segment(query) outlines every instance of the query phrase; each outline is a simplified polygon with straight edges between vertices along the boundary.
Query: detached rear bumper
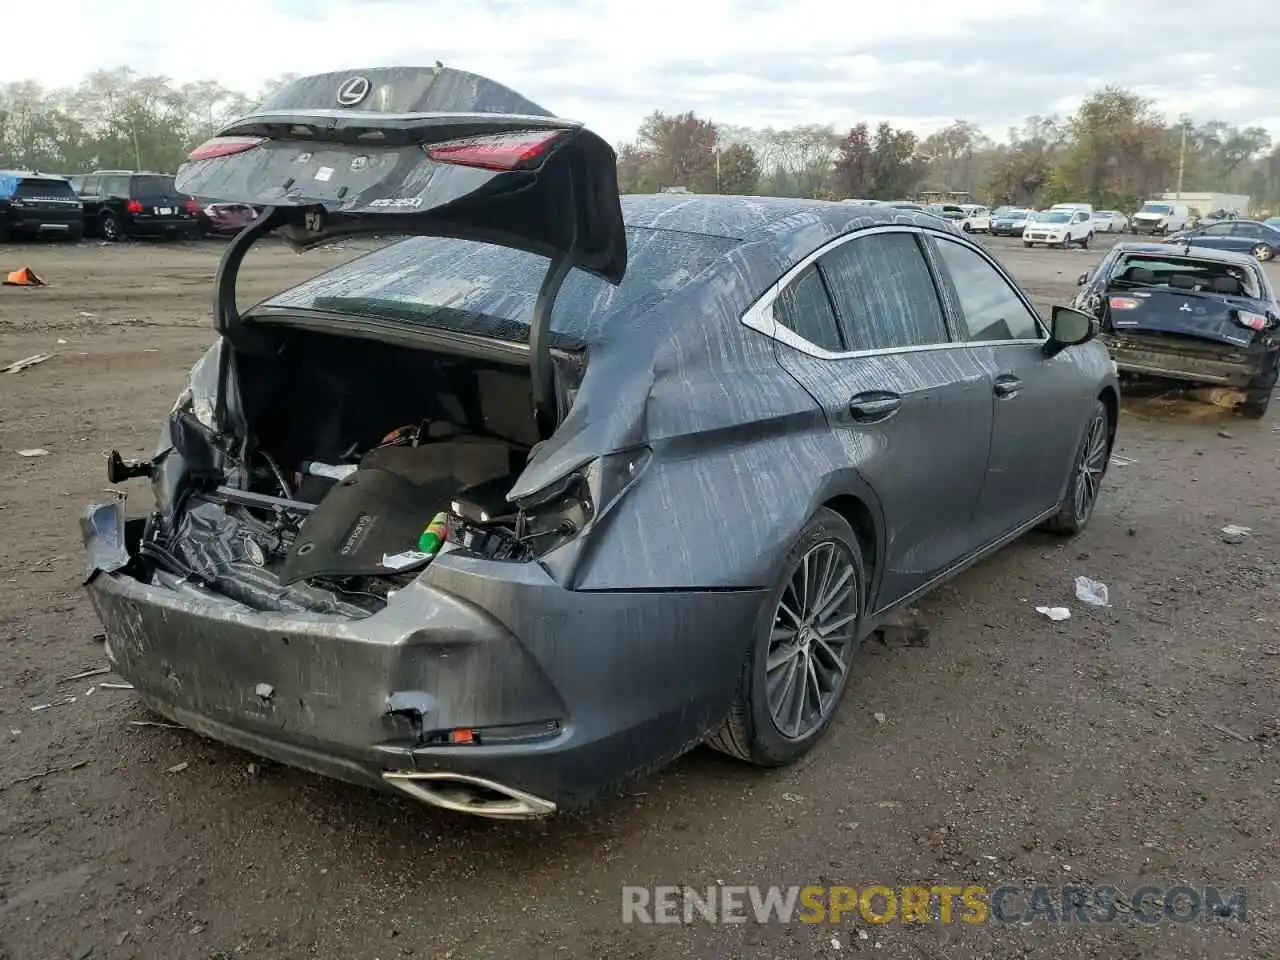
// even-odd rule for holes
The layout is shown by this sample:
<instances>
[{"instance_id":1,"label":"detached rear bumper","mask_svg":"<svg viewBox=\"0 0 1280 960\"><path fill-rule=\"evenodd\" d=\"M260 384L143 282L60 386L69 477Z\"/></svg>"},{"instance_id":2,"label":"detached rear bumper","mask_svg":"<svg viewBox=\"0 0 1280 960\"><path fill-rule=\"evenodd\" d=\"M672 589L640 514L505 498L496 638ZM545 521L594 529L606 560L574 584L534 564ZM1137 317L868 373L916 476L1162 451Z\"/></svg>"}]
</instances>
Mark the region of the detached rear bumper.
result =
<instances>
[{"instance_id":1,"label":"detached rear bumper","mask_svg":"<svg viewBox=\"0 0 1280 960\"><path fill-rule=\"evenodd\" d=\"M143 583L124 570L92 574L87 591L107 634L107 657L152 709L203 735L315 773L485 815L510 816L511 803L472 804L459 791L463 782L496 784L507 798L526 793L530 801L517 816L534 816L580 805L634 775L653 769L697 744L726 712L762 595L757 592L579 593L563 590L537 565L466 560L450 569L446 554L379 612L362 620L258 612L189 584L176 589ZM113 547L90 529L85 538L91 556L111 555ZM476 731L477 744L450 744L447 735L452 730ZM449 783L419 779L445 775Z\"/></svg>"},{"instance_id":2,"label":"detached rear bumper","mask_svg":"<svg viewBox=\"0 0 1280 960\"><path fill-rule=\"evenodd\" d=\"M1160 342L1135 341L1122 335L1101 334L1119 371L1124 373L1243 388L1264 372L1267 355L1209 343L1185 345L1178 341Z\"/></svg>"}]
</instances>

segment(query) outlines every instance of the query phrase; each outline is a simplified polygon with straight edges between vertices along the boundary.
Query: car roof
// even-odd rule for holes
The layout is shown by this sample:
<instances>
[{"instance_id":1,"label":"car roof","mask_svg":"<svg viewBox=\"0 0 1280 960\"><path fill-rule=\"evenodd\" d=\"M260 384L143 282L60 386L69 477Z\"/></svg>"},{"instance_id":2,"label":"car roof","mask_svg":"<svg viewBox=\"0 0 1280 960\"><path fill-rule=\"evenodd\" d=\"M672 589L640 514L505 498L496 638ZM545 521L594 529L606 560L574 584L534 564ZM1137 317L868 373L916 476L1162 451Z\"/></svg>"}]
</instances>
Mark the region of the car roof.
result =
<instances>
[{"instance_id":1,"label":"car roof","mask_svg":"<svg viewBox=\"0 0 1280 960\"><path fill-rule=\"evenodd\" d=\"M1254 266L1257 262L1252 256L1237 252L1208 247L1193 246L1188 247L1182 244L1162 243L1124 242L1115 244L1112 249L1118 253L1133 253L1175 255L1185 259L1197 259L1235 265Z\"/></svg>"},{"instance_id":2,"label":"car roof","mask_svg":"<svg viewBox=\"0 0 1280 960\"><path fill-rule=\"evenodd\" d=\"M15 170L4 170L0 169L0 176L6 176L29 179L58 180L64 180L68 179L64 175L51 173Z\"/></svg>"},{"instance_id":3,"label":"car roof","mask_svg":"<svg viewBox=\"0 0 1280 960\"><path fill-rule=\"evenodd\" d=\"M946 222L922 210L905 209L886 204L847 204L830 201L777 197L654 194L650 195L625 195L621 198L624 221L630 227L677 231L736 239L744 242L773 240L808 228L815 224L823 224L838 232L845 232L856 217L857 228L904 223L903 217L911 217L913 224L935 226ZM952 226L942 228L955 233Z\"/></svg>"}]
</instances>

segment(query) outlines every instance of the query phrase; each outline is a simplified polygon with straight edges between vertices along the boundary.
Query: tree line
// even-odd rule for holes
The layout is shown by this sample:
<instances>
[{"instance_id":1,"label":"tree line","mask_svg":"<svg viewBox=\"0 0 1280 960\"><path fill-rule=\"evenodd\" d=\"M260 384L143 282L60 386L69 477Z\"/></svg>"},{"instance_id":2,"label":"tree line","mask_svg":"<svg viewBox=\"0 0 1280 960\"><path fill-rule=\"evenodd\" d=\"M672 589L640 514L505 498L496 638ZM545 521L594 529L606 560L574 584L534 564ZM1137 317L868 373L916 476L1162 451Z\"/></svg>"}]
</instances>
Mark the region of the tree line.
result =
<instances>
[{"instance_id":1,"label":"tree line","mask_svg":"<svg viewBox=\"0 0 1280 960\"><path fill-rule=\"evenodd\" d=\"M964 192L993 203L1044 205L1072 200L1092 202L1097 208L1133 211L1145 200L1175 189L1248 194L1260 208L1280 208L1280 150L1263 127L1238 127L1218 120L1197 123L1185 115L1170 124L1147 99L1124 89L1108 87L1089 95L1072 116L1030 116L1000 143L985 135L975 123L961 119L926 137L890 125L859 123L841 134L831 125L802 125L786 129L756 129L719 124L691 113L649 115L619 154L620 181L625 192L646 192L679 185L695 192L753 194L835 199L906 199L923 192Z\"/></svg>"},{"instance_id":2,"label":"tree line","mask_svg":"<svg viewBox=\"0 0 1280 960\"><path fill-rule=\"evenodd\" d=\"M924 191L962 191L993 203L1043 204L1084 199L1102 208L1133 209L1144 200L1181 185L1185 192L1212 191L1248 194L1259 208L1280 209L1280 150L1265 129L1182 117L1172 121L1157 112L1151 101L1122 88L1108 87L1089 95L1073 115L1029 117L998 142L963 118L924 138L909 129L859 123L844 132L829 124L806 124L784 129L731 126L691 113L653 113L641 123L634 139L618 148L619 182L624 192L650 192L674 186L702 193L753 194L819 198L905 199ZM48 89L28 80L0 86L0 168L69 173L99 168L144 169L173 172L191 149L230 120L245 113L294 76L282 74L255 92L229 90L212 80L178 85L161 76L144 76L124 67L92 73L74 88Z\"/></svg>"}]
</instances>

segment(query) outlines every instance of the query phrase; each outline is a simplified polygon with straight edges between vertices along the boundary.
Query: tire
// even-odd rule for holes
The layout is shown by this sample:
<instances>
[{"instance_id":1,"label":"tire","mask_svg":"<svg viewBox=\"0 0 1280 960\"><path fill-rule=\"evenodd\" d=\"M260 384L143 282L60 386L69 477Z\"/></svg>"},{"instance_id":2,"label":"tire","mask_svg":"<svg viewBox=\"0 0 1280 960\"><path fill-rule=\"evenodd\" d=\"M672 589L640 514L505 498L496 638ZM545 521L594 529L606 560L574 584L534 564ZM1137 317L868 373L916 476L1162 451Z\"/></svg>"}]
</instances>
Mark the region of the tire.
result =
<instances>
[{"instance_id":1,"label":"tire","mask_svg":"<svg viewBox=\"0 0 1280 960\"><path fill-rule=\"evenodd\" d=\"M838 711L859 644L866 589L865 567L859 542L848 522L836 512L821 507L805 526L783 561L777 582L764 599L731 708L719 729L707 739L707 744L718 751L759 766L782 766L801 758L822 738ZM837 590L826 588L828 614L817 619L827 627L825 639L810 628L792 629L810 618L821 603L810 604L801 596L804 564L821 594L828 558L838 565L838 578L848 578ZM785 732L776 715L791 716L795 697L789 697L797 670L803 673L802 697L798 704L803 716L800 724ZM783 686L771 707L766 673L770 652L776 658L792 651L774 667L775 683ZM843 665L835 678L837 661ZM781 635L789 629L791 640Z\"/></svg>"},{"instance_id":2,"label":"tire","mask_svg":"<svg viewBox=\"0 0 1280 960\"><path fill-rule=\"evenodd\" d=\"M1028 241L1024 241L1023 243L1024 247L1028 248L1032 248L1033 247L1033 243Z\"/></svg>"},{"instance_id":3,"label":"tire","mask_svg":"<svg viewBox=\"0 0 1280 960\"><path fill-rule=\"evenodd\" d=\"M962 222L962 231L965 233L969 233L973 232L971 225L967 222Z\"/></svg>"},{"instance_id":4,"label":"tire","mask_svg":"<svg viewBox=\"0 0 1280 960\"><path fill-rule=\"evenodd\" d=\"M1250 382L1245 391L1245 398L1236 408L1239 414L1250 419L1260 419L1264 417L1268 409L1277 381L1280 377L1280 356L1273 356L1270 368Z\"/></svg>"},{"instance_id":5,"label":"tire","mask_svg":"<svg viewBox=\"0 0 1280 960\"><path fill-rule=\"evenodd\" d=\"M1252 253L1257 260L1264 262L1273 259L1275 255L1275 250L1269 245L1265 243L1260 243L1253 248Z\"/></svg>"},{"instance_id":6,"label":"tire","mask_svg":"<svg viewBox=\"0 0 1280 960\"><path fill-rule=\"evenodd\" d=\"M105 213L100 217L99 228L99 232L102 238L107 242L119 242L124 239L124 233L114 215L110 213Z\"/></svg>"},{"instance_id":7,"label":"tire","mask_svg":"<svg viewBox=\"0 0 1280 960\"><path fill-rule=\"evenodd\" d=\"M84 229L83 224L79 226L72 226L68 233L68 240L72 243L78 243L82 241L84 237Z\"/></svg>"},{"instance_id":8,"label":"tire","mask_svg":"<svg viewBox=\"0 0 1280 960\"><path fill-rule=\"evenodd\" d=\"M1047 532L1064 536L1073 536L1085 529L1093 513L1104 477L1109 464L1111 441L1111 414L1104 403L1096 401L1072 464L1071 473L1066 491L1055 512L1041 527ZM1083 484L1086 492L1083 503L1078 495Z\"/></svg>"},{"instance_id":9,"label":"tire","mask_svg":"<svg viewBox=\"0 0 1280 960\"><path fill-rule=\"evenodd\" d=\"M1083 238L1080 244L1081 249L1088 250L1093 235L1091 231Z\"/></svg>"}]
</instances>

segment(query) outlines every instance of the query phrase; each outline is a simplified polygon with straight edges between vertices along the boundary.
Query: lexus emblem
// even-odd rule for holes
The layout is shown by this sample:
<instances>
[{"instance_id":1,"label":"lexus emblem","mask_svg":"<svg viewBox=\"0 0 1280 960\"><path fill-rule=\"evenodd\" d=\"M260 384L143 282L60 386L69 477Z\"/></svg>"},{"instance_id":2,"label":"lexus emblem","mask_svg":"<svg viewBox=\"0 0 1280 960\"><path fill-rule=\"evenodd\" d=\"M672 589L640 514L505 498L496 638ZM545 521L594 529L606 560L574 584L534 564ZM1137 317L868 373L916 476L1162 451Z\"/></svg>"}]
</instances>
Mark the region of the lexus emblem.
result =
<instances>
[{"instance_id":1,"label":"lexus emblem","mask_svg":"<svg viewBox=\"0 0 1280 960\"><path fill-rule=\"evenodd\" d=\"M339 105L348 107L360 104L368 95L370 91L370 81L363 75L350 78L343 82L337 93L336 99Z\"/></svg>"}]
</instances>

